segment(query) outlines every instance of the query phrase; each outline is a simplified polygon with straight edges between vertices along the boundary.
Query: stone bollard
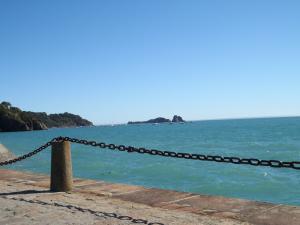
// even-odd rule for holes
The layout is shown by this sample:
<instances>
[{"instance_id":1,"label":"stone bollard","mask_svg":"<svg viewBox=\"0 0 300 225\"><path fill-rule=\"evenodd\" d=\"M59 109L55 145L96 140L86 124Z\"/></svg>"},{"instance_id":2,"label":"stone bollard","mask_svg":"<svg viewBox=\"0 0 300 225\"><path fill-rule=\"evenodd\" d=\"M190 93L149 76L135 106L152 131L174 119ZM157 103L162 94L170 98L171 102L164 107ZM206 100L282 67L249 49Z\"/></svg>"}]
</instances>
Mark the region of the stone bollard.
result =
<instances>
[{"instance_id":1,"label":"stone bollard","mask_svg":"<svg viewBox=\"0 0 300 225\"><path fill-rule=\"evenodd\" d=\"M53 144L52 143L51 164L51 181L50 190L54 192L67 192L72 190L73 183L72 170L72 164L71 155L70 142L66 141L62 141L64 142L57 142Z\"/></svg>"}]
</instances>

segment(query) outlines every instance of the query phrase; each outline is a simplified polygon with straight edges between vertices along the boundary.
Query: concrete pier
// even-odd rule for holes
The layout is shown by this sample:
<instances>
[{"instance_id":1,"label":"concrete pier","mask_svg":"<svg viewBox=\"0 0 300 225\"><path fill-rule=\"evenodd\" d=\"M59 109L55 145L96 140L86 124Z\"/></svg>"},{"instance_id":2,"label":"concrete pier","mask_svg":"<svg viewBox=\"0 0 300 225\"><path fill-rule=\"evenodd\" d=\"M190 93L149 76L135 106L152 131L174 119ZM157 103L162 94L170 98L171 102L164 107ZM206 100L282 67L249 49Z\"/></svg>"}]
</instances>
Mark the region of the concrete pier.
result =
<instances>
[{"instance_id":1,"label":"concrete pier","mask_svg":"<svg viewBox=\"0 0 300 225\"><path fill-rule=\"evenodd\" d=\"M221 224L247 224L270 225L280 225L284 224L295 225L300 225L300 207L229 198L214 196L200 195L189 193L127 185L110 183L101 181L82 179L74 179L74 186L72 194L62 193L53 193L49 192L50 179L49 176L22 172L10 170L0 170L0 184L1 190L0 197L0 201L10 201L2 203L1 208L10 203L26 204L26 208L35 203L19 201L18 203L18 198L36 199L45 201L53 204L50 208L54 210L55 206L63 202L72 210L71 204L86 208L86 213L82 213L90 219L85 224L131 224L130 221L123 220L119 220L115 218L105 218L105 223L95 223L101 219L93 215L87 216L89 208L95 209L99 208L99 210L113 212L132 217L141 217L149 222L149 225L151 220L154 225L161 224L200 224L204 225ZM72 211L73 218L66 215L60 214L59 219L56 214L57 221L52 221L58 224L67 224L73 222L80 225L80 221L72 221L75 215ZM41 217L31 215L30 218L34 220ZM38 209L40 210L48 205L40 205ZM0 209L2 213L6 213L5 209ZM22 216L20 222L27 218ZM4 223L7 224L18 224L16 223ZM42 220L40 224L44 224Z\"/></svg>"}]
</instances>

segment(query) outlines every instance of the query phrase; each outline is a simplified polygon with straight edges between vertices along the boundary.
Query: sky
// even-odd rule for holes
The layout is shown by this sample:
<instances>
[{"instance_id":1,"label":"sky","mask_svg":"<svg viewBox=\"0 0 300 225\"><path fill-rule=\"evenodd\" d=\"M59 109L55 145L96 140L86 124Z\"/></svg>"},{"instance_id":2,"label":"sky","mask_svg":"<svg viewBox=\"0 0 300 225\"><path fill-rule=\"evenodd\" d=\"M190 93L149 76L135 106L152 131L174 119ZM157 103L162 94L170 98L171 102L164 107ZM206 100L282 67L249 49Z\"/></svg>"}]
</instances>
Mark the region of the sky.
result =
<instances>
[{"instance_id":1,"label":"sky","mask_svg":"<svg viewBox=\"0 0 300 225\"><path fill-rule=\"evenodd\" d=\"M300 1L282 0L253 0L249 1L233 0L194 0L125 0L50 1L30 0L0 0L0 101L8 101L24 110L52 113L69 112L80 115L98 124L121 123L129 121L144 120L160 116L170 118L176 113L187 120L280 116L295 116L300 114Z\"/></svg>"}]
</instances>

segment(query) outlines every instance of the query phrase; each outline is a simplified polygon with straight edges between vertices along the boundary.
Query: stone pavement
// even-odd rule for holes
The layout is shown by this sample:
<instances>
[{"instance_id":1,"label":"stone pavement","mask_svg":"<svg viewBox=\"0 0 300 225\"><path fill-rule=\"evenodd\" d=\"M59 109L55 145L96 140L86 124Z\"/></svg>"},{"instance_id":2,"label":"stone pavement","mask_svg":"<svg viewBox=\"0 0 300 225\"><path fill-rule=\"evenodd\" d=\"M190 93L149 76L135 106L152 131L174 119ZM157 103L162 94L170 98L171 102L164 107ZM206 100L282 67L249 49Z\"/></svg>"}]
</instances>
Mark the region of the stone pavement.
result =
<instances>
[{"instance_id":1,"label":"stone pavement","mask_svg":"<svg viewBox=\"0 0 300 225\"><path fill-rule=\"evenodd\" d=\"M119 184L114 184L100 181L81 179L75 179L74 182L75 189L70 193L57 193L49 192L49 177L44 175L20 172L11 170L0 170L0 224L108 224L147 224L151 225L168 224L184 225L188 224L211 225L236 225L240 224L279 225L287 224L292 225L300 224L300 208L295 206L277 205L267 203L202 195L134 186Z\"/></svg>"}]
</instances>

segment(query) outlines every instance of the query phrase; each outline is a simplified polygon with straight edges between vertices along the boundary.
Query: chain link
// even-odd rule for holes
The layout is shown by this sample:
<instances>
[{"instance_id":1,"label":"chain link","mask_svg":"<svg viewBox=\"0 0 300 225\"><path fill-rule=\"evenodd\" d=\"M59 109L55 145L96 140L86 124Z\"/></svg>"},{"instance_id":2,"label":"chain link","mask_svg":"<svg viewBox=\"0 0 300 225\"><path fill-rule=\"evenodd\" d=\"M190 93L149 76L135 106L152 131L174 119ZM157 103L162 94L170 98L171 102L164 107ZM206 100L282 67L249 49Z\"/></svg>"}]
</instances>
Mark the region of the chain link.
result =
<instances>
[{"instance_id":1,"label":"chain link","mask_svg":"<svg viewBox=\"0 0 300 225\"><path fill-rule=\"evenodd\" d=\"M278 168L289 168L293 169L300 170L300 161L294 161L286 162L288 161L270 160L262 160L254 158L227 157L217 155L213 155L195 154L179 152L167 151L156 150L154 149L138 148L131 146L119 145L111 144L107 144L103 142L89 141L89 140L66 137L59 136L55 138L33 151L17 158L10 160L0 162L0 166L5 166L23 160L32 156L40 152L50 146L55 142L68 141L74 143L106 149L115 150L124 152L145 154L154 155L166 157L195 160L206 161L212 161L220 163L243 164L254 166L262 166Z\"/></svg>"},{"instance_id":2,"label":"chain link","mask_svg":"<svg viewBox=\"0 0 300 225\"><path fill-rule=\"evenodd\" d=\"M98 143L94 141L83 140L74 138L66 137L58 137L57 140L62 141L69 141L75 143L106 149L122 151L125 151L129 153L136 153L154 155L166 157L195 160L206 161L211 161L221 163L241 164L245 164L253 166L262 166L278 168L289 168L293 169L300 170L300 161L291 161L289 162L277 160L262 160L254 158L227 157L216 155L193 154L189 153L177 152L156 150L154 149L138 148L131 146L109 144L103 143L105 142Z\"/></svg>"},{"instance_id":3,"label":"chain link","mask_svg":"<svg viewBox=\"0 0 300 225\"><path fill-rule=\"evenodd\" d=\"M42 151L50 146L54 143L60 141L60 137L58 138L54 138L50 141L46 143L38 148L28 153L13 159L8 160L1 162L0 163L0 167L3 166L9 165L26 159L31 157Z\"/></svg>"}]
</instances>

